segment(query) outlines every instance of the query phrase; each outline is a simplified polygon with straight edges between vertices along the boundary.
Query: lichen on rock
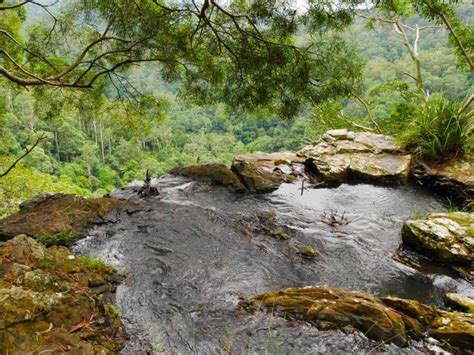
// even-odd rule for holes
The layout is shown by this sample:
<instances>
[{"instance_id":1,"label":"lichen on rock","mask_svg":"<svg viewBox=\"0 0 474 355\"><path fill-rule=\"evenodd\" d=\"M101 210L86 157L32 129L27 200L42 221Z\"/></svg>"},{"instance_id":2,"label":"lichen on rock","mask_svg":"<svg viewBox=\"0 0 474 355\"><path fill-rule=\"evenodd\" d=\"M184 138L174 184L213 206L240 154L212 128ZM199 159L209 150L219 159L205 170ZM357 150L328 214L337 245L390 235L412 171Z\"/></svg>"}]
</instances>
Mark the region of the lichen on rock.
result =
<instances>
[{"instance_id":1,"label":"lichen on rock","mask_svg":"<svg viewBox=\"0 0 474 355\"><path fill-rule=\"evenodd\" d=\"M432 258L445 263L465 265L472 269L474 258L474 235L473 231L474 221L474 213L462 212L452 212L450 213L433 213L428 215L426 219L410 220L406 221L402 229L402 238L404 243L416 249L422 253Z\"/></svg>"},{"instance_id":2,"label":"lichen on rock","mask_svg":"<svg viewBox=\"0 0 474 355\"><path fill-rule=\"evenodd\" d=\"M91 354L95 353L108 354L117 353L124 343L126 336L123 325L118 317L107 310L107 304L113 300L117 276L112 269L94 267L79 258L72 258L69 250L63 247L45 247L32 238L22 235L0 244L0 349L7 354L40 352L58 353L69 351L79 354ZM100 292L90 286L89 281L99 276L104 280L108 287Z\"/></svg>"},{"instance_id":3,"label":"lichen on rock","mask_svg":"<svg viewBox=\"0 0 474 355\"><path fill-rule=\"evenodd\" d=\"M343 182L347 180L365 180L383 183L404 182L408 178L410 167L411 155L404 153L400 145L391 137L383 135L370 133L358 133L342 129L325 132L320 141L304 148L298 152L298 156L306 158L306 164L313 167L316 173L322 176L325 180L333 182Z\"/></svg>"},{"instance_id":4,"label":"lichen on rock","mask_svg":"<svg viewBox=\"0 0 474 355\"><path fill-rule=\"evenodd\" d=\"M287 319L298 319L306 321L323 330L336 329L347 331L357 330L362 332L369 338L390 343L394 343L399 346L407 346L410 339L420 339L426 333L435 338L448 343L453 346L468 350L474 350L474 316L467 314L440 310L433 307L421 304L416 301L390 297L379 298L363 292L348 291L325 286L313 286L302 288L289 288L277 292L260 294L244 301L240 304L249 311L268 310Z\"/></svg>"}]
</instances>

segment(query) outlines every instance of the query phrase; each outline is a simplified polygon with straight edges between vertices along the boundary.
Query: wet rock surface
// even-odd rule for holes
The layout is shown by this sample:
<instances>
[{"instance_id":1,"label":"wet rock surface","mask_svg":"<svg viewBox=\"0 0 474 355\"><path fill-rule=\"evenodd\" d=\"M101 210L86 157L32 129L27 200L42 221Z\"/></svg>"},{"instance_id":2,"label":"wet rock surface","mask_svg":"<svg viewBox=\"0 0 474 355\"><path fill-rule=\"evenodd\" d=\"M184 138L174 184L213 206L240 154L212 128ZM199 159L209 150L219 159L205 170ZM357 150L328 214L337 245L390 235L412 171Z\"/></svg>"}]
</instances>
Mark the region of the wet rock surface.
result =
<instances>
[{"instance_id":1,"label":"wet rock surface","mask_svg":"<svg viewBox=\"0 0 474 355\"><path fill-rule=\"evenodd\" d=\"M460 158L453 159L442 164L435 166L431 166L423 162L417 162L412 169L411 173L419 183L433 189L443 195L447 195L455 201L461 204L467 205L471 204L474 210L474 154L472 153Z\"/></svg>"},{"instance_id":2,"label":"wet rock surface","mask_svg":"<svg viewBox=\"0 0 474 355\"><path fill-rule=\"evenodd\" d=\"M41 238L45 245L69 244L76 239L84 235L89 227L96 222L103 222L106 215L114 208L123 204L123 202L118 200L106 197L95 199L87 199L83 197L72 195L57 194L43 197L26 202L20 206L20 211L0 221L0 240L5 240L13 237L19 234L25 234L36 239Z\"/></svg>"},{"instance_id":3,"label":"wet rock surface","mask_svg":"<svg viewBox=\"0 0 474 355\"><path fill-rule=\"evenodd\" d=\"M366 293L349 291L323 286L300 288L291 288L272 293L264 293L253 297L241 303L243 307L253 312L265 309L273 313L289 319L297 319L309 322L320 329L342 329L348 332L356 330L363 332L367 337L375 340L394 343L400 346L407 346L410 338L420 339L425 332L454 346L469 350L474 350L474 317L470 315L461 313L442 311L415 301L391 297L378 298Z\"/></svg>"},{"instance_id":4,"label":"wet rock surface","mask_svg":"<svg viewBox=\"0 0 474 355\"><path fill-rule=\"evenodd\" d=\"M112 303L117 283L121 278L110 268L86 258L75 258L68 249L61 247L46 248L30 237L22 235L0 244L0 354L55 353L70 352L76 354L113 354L119 351L125 340L125 330ZM89 282L101 278L99 290L97 282Z\"/></svg>"},{"instance_id":5,"label":"wet rock surface","mask_svg":"<svg viewBox=\"0 0 474 355\"><path fill-rule=\"evenodd\" d=\"M456 310L460 310L460 311L469 313L474 314L474 299L470 297L455 293L449 293L445 295L447 305Z\"/></svg>"},{"instance_id":6,"label":"wet rock surface","mask_svg":"<svg viewBox=\"0 0 474 355\"><path fill-rule=\"evenodd\" d=\"M411 155L405 153L392 137L370 133L357 133L341 129L326 132L320 141L313 145L308 146L299 151L297 156L307 158L306 163L314 168L316 173L328 181L335 182L341 182L351 180L364 180L383 183L405 182L410 170Z\"/></svg>"},{"instance_id":7,"label":"wet rock surface","mask_svg":"<svg viewBox=\"0 0 474 355\"><path fill-rule=\"evenodd\" d=\"M433 213L428 215L426 219L412 220L408 220L404 225L402 231L403 242L424 254L436 260L450 264L458 264L466 266L469 270L473 270L474 256L474 213L460 212L452 212L450 213Z\"/></svg>"},{"instance_id":8,"label":"wet rock surface","mask_svg":"<svg viewBox=\"0 0 474 355\"><path fill-rule=\"evenodd\" d=\"M165 352L170 354L231 352L236 353L344 353L380 351L388 353L425 353L433 345L423 332L432 329L437 346L445 346L444 337L457 346L467 348L465 331L460 332L458 328L427 325L408 313L386 303L386 299L375 298L380 311L389 307L402 318L404 329L411 329L420 324L421 336L398 336L402 323L394 323L393 335L398 337L395 344L382 340L391 330L379 331L383 337L367 338L358 326L319 328L303 320L289 320L260 312L250 314L239 307L240 301L258 294L287 288L326 284L333 288L360 291L378 295L394 295L406 302L398 301L399 307L409 308L405 299L420 300L428 310L444 305L445 293L456 293L466 296L474 296L473 285L452 273L449 269L435 263L431 267L413 268L392 258L401 243L400 230L413 209L425 212L441 210L442 204L432 197L409 186L388 187L361 184L308 190L302 195L298 184L284 183L274 192L267 194L234 194L223 188L168 175L157 182L162 197L140 200L134 191L125 189L114 193L114 197L127 199L138 207L131 213L121 212L113 224L96 226L75 248L76 252L100 258L127 273L127 281L117 288L117 302L123 313L125 324L131 336L124 349L124 354L138 354L148 348L155 353ZM311 247L316 255L310 258L302 257L301 247ZM343 223L327 223L327 215L344 216ZM460 316L449 321L464 327L467 321ZM360 331L347 333L352 327ZM408 317L416 320L410 324Z\"/></svg>"}]
</instances>

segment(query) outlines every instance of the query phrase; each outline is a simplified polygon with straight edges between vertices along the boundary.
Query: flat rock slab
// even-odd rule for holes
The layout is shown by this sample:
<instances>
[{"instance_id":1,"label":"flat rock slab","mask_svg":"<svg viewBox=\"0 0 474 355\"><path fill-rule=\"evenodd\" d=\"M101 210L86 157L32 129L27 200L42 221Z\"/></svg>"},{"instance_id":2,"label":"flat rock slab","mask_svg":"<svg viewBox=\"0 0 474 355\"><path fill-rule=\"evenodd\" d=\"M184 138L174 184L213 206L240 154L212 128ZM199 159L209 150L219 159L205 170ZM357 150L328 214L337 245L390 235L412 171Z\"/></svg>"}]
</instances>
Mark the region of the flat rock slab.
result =
<instances>
[{"instance_id":1,"label":"flat rock slab","mask_svg":"<svg viewBox=\"0 0 474 355\"><path fill-rule=\"evenodd\" d=\"M298 319L306 321L321 329L338 329L348 332L356 330L363 332L367 337L376 340L395 343L400 346L406 346L409 339L420 339L426 333L435 338L445 341L453 346L468 350L474 350L474 318L471 314L444 311L439 309L421 304L416 301L390 297L379 298L366 293L349 291L323 286L312 286L303 288L291 288L272 293L262 293L242 302L242 306L250 311L268 310L277 315L290 319Z\"/></svg>"},{"instance_id":2,"label":"flat rock slab","mask_svg":"<svg viewBox=\"0 0 474 355\"><path fill-rule=\"evenodd\" d=\"M411 155L403 153L403 149L395 141L392 137L370 133L357 133L343 129L329 131L325 133L320 141L313 145L307 146L297 153L299 157L306 158L306 162L314 169L317 174L322 176L326 181L341 182L352 179L358 179L386 183L405 181L409 175L411 159Z\"/></svg>"},{"instance_id":3,"label":"flat rock slab","mask_svg":"<svg viewBox=\"0 0 474 355\"><path fill-rule=\"evenodd\" d=\"M435 213L428 215L426 219L412 220L408 220L402 228L402 238L404 243L416 249L422 253L434 259L445 263L454 264L467 265L472 271L472 264L474 261L474 213L460 212L454 212L450 213Z\"/></svg>"},{"instance_id":4,"label":"flat rock slab","mask_svg":"<svg viewBox=\"0 0 474 355\"><path fill-rule=\"evenodd\" d=\"M125 202L108 197L93 199L88 199L80 196L72 195L57 194L39 198L23 203L20 207L19 211L0 221L0 239L8 239L20 234L25 234L34 238L62 238L70 242L79 237L86 232L87 227L96 222L102 220L115 207L122 205Z\"/></svg>"}]
</instances>

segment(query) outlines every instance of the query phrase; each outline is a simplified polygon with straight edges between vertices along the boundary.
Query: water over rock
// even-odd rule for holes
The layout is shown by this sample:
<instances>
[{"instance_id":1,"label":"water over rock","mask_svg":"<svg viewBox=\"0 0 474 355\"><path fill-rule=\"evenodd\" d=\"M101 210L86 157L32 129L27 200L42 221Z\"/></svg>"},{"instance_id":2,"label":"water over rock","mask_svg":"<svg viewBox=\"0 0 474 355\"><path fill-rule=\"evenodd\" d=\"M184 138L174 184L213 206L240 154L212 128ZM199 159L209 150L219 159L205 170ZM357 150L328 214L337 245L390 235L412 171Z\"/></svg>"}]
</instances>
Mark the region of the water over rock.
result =
<instances>
[{"instance_id":1,"label":"water over rock","mask_svg":"<svg viewBox=\"0 0 474 355\"><path fill-rule=\"evenodd\" d=\"M94 199L89 199L75 195L57 194L45 196L23 203L20 207L20 211L17 212L0 221L0 239L8 239L19 234L25 234L33 238L42 239L45 245L67 244L84 235L89 227L96 222L104 221L105 216L114 208L123 204L123 201L118 200L106 197Z\"/></svg>"},{"instance_id":2,"label":"water over rock","mask_svg":"<svg viewBox=\"0 0 474 355\"><path fill-rule=\"evenodd\" d=\"M266 309L285 318L303 320L315 325L318 329L341 329L347 332L358 330L362 332L371 339L387 342L392 342L400 346L406 346L410 338L419 339L425 331L432 336L447 342L454 346L469 350L474 350L474 316L462 313L442 311L415 301L392 297L379 298L366 293L349 291L323 286L312 286L301 288L289 288L277 292L260 294L241 302L242 306L251 311Z\"/></svg>"},{"instance_id":3,"label":"water over rock","mask_svg":"<svg viewBox=\"0 0 474 355\"><path fill-rule=\"evenodd\" d=\"M404 243L416 249L422 253L435 259L442 262L468 266L472 270L474 259L474 213L460 212L452 212L450 213L433 213L428 215L426 219L412 220L408 220L404 225L402 231L402 238Z\"/></svg>"},{"instance_id":4,"label":"water over rock","mask_svg":"<svg viewBox=\"0 0 474 355\"><path fill-rule=\"evenodd\" d=\"M115 354L122 346L126 338L124 329L117 313L111 304L117 283L120 279L111 268L99 263L95 264L84 258L75 258L68 249L61 247L46 248L35 240L25 235L21 235L0 244L0 352L7 354L46 353L61 353L67 351L77 354ZM95 285L100 287L90 286L90 280L95 280ZM96 282L99 277L101 282Z\"/></svg>"}]
</instances>

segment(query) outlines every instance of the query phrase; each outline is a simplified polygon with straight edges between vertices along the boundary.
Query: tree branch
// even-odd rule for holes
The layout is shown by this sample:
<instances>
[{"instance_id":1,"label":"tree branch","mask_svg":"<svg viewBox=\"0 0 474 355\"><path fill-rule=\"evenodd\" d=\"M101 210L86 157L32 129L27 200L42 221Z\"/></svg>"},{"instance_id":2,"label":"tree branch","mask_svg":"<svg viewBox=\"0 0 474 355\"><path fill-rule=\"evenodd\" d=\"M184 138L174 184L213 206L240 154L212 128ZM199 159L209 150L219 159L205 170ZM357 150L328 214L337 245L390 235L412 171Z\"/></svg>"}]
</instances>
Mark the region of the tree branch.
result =
<instances>
[{"instance_id":1,"label":"tree branch","mask_svg":"<svg viewBox=\"0 0 474 355\"><path fill-rule=\"evenodd\" d=\"M363 98L356 94L357 93L352 92L352 96L358 100L362 105L366 111L367 115L369 119L375 127L377 129L378 133L383 134L383 132L380 126L379 126L371 112L369 107L367 103Z\"/></svg>"},{"instance_id":2,"label":"tree branch","mask_svg":"<svg viewBox=\"0 0 474 355\"><path fill-rule=\"evenodd\" d=\"M42 141L46 139L46 135L45 134L41 134L30 148L26 148L24 153L19 157L9 166L5 172L0 174L0 178L4 177L11 172L19 162L32 152Z\"/></svg>"}]
</instances>

